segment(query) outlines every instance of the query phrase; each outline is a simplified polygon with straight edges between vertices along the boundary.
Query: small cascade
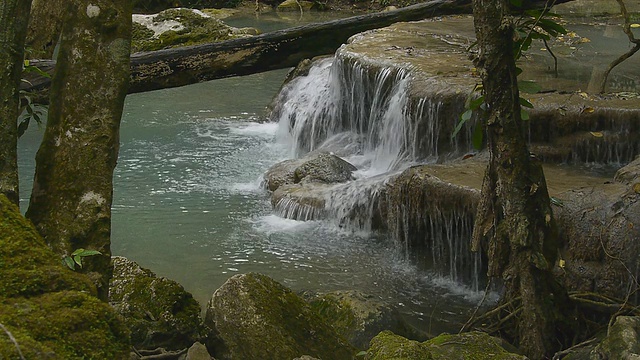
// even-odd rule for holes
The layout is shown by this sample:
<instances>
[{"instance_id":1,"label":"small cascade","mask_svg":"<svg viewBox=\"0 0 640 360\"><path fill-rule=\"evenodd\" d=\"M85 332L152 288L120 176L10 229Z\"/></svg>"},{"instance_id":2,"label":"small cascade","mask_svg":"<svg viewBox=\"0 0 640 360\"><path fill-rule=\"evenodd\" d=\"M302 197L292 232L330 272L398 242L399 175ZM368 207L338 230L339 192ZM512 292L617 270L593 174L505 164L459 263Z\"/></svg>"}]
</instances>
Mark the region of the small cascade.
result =
<instances>
[{"instance_id":1,"label":"small cascade","mask_svg":"<svg viewBox=\"0 0 640 360\"><path fill-rule=\"evenodd\" d=\"M464 204L462 211L455 208L460 204L442 206L448 199L432 201L431 194L412 191L391 193L389 182L412 164L436 161L441 152L447 153L457 149L457 139L449 139L464 101L448 101L440 96L427 97L411 96L411 79L406 69L383 66L372 68L339 54L334 58L317 61L309 70L308 75L295 78L285 86L277 98L270 120L279 122L278 141L288 146L292 157L298 158L310 152L325 151L337 154L357 167L356 180L334 185L303 184L304 191L289 191L275 203L278 214L291 219L306 220L325 219L336 221L339 226L364 231L387 231L402 258L422 263L454 281L464 281L477 290L480 282L478 278L482 264L479 256L470 252L468 244L473 226L472 205ZM466 136L464 128L461 137Z\"/></svg>"},{"instance_id":2,"label":"small cascade","mask_svg":"<svg viewBox=\"0 0 640 360\"><path fill-rule=\"evenodd\" d=\"M441 128L439 119L443 105L441 101L421 98L409 98L410 75L405 68L383 67L373 70L351 60L336 57L318 61L310 70L308 75L295 78L281 92L276 100L277 106L271 115L271 120L280 122L281 129L277 140L290 146L292 158L323 147L325 142L338 136L358 137L358 157L352 162L360 168L366 168L369 176L402 168L412 162L434 159L438 156Z\"/></svg>"}]
</instances>

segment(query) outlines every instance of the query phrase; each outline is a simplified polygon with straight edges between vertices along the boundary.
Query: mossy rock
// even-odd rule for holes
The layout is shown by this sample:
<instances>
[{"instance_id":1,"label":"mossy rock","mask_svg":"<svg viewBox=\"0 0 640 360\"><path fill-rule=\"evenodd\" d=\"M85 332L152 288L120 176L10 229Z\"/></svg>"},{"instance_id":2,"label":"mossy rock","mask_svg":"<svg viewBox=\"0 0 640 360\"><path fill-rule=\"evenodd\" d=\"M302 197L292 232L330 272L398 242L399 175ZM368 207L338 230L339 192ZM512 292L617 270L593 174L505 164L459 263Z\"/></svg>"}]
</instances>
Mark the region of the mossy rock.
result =
<instances>
[{"instance_id":1,"label":"mossy rock","mask_svg":"<svg viewBox=\"0 0 640 360\"><path fill-rule=\"evenodd\" d=\"M48 248L31 223L21 215L17 206L9 202L4 195L0 195L0 280L0 321L14 337L23 355L28 359L127 359L129 355L129 331L109 305L97 299L95 286L86 276L72 271L62 265L61 259ZM19 357L15 344L3 333L0 337L0 359L13 359Z\"/></svg>"},{"instance_id":2,"label":"mossy rock","mask_svg":"<svg viewBox=\"0 0 640 360\"><path fill-rule=\"evenodd\" d=\"M225 24L219 19L211 15L216 13L183 8L167 9L155 15L133 15L132 52L151 51L174 47L192 45L222 41L250 36L258 33L256 29L248 28L238 29Z\"/></svg>"},{"instance_id":3,"label":"mossy rock","mask_svg":"<svg viewBox=\"0 0 640 360\"><path fill-rule=\"evenodd\" d=\"M425 340L427 335L420 333L408 325L397 310L369 295L355 291L338 291L320 295L312 295L308 297L308 301L313 309L342 336L349 341L351 345L359 349L367 349L371 339L383 330L389 330L403 336L416 339Z\"/></svg>"},{"instance_id":4,"label":"mossy rock","mask_svg":"<svg viewBox=\"0 0 640 360\"><path fill-rule=\"evenodd\" d=\"M287 288L265 275L251 273L233 276L214 293L208 305L204 323L212 329L209 341L209 348L215 347L214 357L224 359L279 359L288 360L305 355L323 359L352 359L356 351L312 310L304 300Z\"/></svg>"},{"instance_id":5,"label":"mossy rock","mask_svg":"<svg viewBox=\"0 0 640 360\"><path fill-rule=\"evenodd\" d=\"M429 347L434 360L522 360L527 359L525 356L512 353L506 350L503 346L503 341L499 339L482 332L470 332L459 334L443 334L423 343Z\"/></svg>"},{"instance_id":6,"label":"mossy rock","mask_svg":"<svg viewBox=\"0 0 640 360\"><path fill-rule=\"evenodd\" d=\"M370 347L364 359L371 360L432 360L433 356L428 345L413 340L409 340L401 336L395 334L390 331L383 331L371 340Z\"/></svg>"},{"instance_id":7,"label":"mossy rock","mask_svg":"<svg viewBox=\"0 0 640 360\"><path fill-rule=\"evenodd\" d=\"M527 358L521 355L510 353L502 347L502 341L485 333L477 332L464 333L456 335L444 334L422 343L404 338L389 331L383 331L371 341L370 348L367 352L365 359L370 360L485 360L523 360Z\"/></svg>"},{"instance_id":8,"label":"mossy rock","mask_svg":"<svg viewBox=\"0 0 640 360\"><path fill-rule=\"evenodd\" d=\"M630 316L618 316L613 326L609 329L608 333L601 343L592 350L589 359L636 359L640 357L640 317Z\"/></svg>"},{"instance_id":9,"label":"mossy rock","mask_svg":"<svg viewBox=\"0 0 640 360\"><path fill-rule=\"evenodd\" d=\"M113 277L110 283L110 302L114 309L120 314L131 331L131 338L133 345L140 349L153 349L159 347L170 349L182 349L190 346L199 339L201 324L200 314L201 308L197 301L181 285L174 281L163 277L158 277L150 270L142 268L136 263L123 257L113 256L114 272Z\"/></svg>"}]
</instances>

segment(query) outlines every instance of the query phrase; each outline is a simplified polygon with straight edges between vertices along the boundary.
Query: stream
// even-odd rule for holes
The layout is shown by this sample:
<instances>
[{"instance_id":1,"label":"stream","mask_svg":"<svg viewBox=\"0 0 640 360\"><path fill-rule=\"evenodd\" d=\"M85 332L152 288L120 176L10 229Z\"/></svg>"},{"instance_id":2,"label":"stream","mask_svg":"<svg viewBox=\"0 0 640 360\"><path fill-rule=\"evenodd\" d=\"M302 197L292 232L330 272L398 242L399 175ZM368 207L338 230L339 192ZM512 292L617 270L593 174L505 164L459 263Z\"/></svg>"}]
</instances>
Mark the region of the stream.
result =
<instances>
[{"instance_id":1,"label":"stream","mask_svg":"<svg viewBox=\"0 0 640 360\"><path fill-rule=\"evenodd\" d=\"M274 214L267 191L261 187L262 174L273 164L291 157L291 145L279 135L279 123L264 122L266 107L276 95L286 75L287 69L247 76L224 79L179 88L129 95L126 101L121 129L121 149L115 173L112 227L112 252L135 261L159 275L180 282L204 307L214 291L234 274L260 271L296 291L358 290L376 297L395 306L416 327L428 333L457 332L483 294L403 259L384 235L342 228L329 221L299 221L284 219ZM34 156L43 132L33 125L20 140L19 163L21 172L22 210L26 210L33 174ZM235 26L246 26L247 18L228 21Z\"/></svg>"}]
</instances>

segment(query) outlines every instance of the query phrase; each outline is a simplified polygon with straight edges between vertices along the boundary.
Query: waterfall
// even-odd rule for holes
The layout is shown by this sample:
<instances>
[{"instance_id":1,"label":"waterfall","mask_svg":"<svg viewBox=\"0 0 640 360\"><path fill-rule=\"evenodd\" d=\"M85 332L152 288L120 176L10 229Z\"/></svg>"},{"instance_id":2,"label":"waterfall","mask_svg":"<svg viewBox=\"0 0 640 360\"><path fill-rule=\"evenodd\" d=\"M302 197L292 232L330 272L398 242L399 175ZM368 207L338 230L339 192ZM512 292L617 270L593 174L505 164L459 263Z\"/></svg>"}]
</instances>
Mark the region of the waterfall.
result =
<instances>
[{"instance_id":1,"label":"waterfall","mask_svg":"<svg viewBox=\"0 0 640 360\"><path fill-rule=\"evenodd\" d=\"M353 153L343 155L361 169L366 169L366 175L371 176L402 168L413 162L434 159L438 154L438 145L440 134L439 122L434 120L440 116L442 102L428 99L410 99L409 88L411 79L407 70L402 68L384 67L373 70L357 62L336 57L320 60L311 68L308 75L296 78L286 85L276 100L277 108L271 115L271 120L280 122L278 141L289 146L291 157L298 157L305 153L324 148L337 138L352 138Z\"/></svg>"},{"instance_id":2,"label":"waterfall","mask_svg":"<svg viewBox=\"0 0 640 360\"><path fill-rule=\"evenodd\" d=\"M449 139L464 101L464 95L460 95L462 102L455 99L444 99L435 94L431 97L411 96L411 76L407 69L388 66L371 67L339 54L335 57L319 60L308 70L308 75L295 78L285 85L277 97L271 120L279 122L278 141L290 148L290 156L298 158L313 151L329 151L346 159L357 167L356 180L340 184L309 187L306 201L285 197L277 201L276 209L281 216L304 220L323 218L337 222L339 226L363 231L382 230L387 231L399 255L406 259L416 259L417 253L423 262L429 262L433 270L454 280L468 283L476 290L479 286L478 275L481 269L480 255L470 253L469 244L473 224L473 206L465 203L459 211L445 204L445 211L437 208L449 199L432 200L428 191L416 193L413 188L390 192L388 184L411 165L418 163L435 162L440 152L450 152L458 147L457 139ZM461 137L470 135L469 129L465 128ZM321 208L313 208L308 204L321 204Z\"/></svg>"}]
</instances>

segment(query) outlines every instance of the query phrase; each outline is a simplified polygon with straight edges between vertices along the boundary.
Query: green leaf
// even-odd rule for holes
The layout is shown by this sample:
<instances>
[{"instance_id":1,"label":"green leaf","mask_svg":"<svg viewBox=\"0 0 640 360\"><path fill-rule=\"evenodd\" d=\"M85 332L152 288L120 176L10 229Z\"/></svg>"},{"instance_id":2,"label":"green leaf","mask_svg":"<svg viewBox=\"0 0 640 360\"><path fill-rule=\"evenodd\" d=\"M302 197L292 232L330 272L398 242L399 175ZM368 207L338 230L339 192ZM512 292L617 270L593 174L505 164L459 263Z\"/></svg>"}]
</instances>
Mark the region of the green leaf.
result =
<instances>
[{"instance_id":1,"label":"green leaf","mask_svg":"<svg viewBox=\"0 0 640 360\"><path fill-rule=\"evenodd\" d=\"M363 350L356 354L356 357L366 356L367 355L367 351L365 351Z\"/></svg>"},{"instance_id":2,"label":"green leaf","mask_svg":"<svg viewBox=\"0 0 640 360\"><path fill-rule=\"evenodd\" d=\"M541 86L534 81L522 80L518 82L518 88L520 92L526 93L533 94L537 93L541 91Z\"/></svg>"},{"instance_id":3,"label":"green leaf","mask_svg":"<svg viewBox=\"0 0 640 360\"><path fill-rule=\"evenodd\" d=\"M473 146L476 150L480 150L482 148L484 131L483 132L483 127L481 123L477 124L472 138L472 142Z\"/></svg>"},{"instance_id":4,"label":"green leaf","mask_svg":"<svg viewBox=\"0 0 640 360\"><path fill-rule=\"evenodd\" d=\"M76 269L75 268L75 264L72 258L68 256L64 256L63 258L64 264L72 270Z\"/></svg>"},{"instance_id":5,"label":"green leaf","mask_svg":"<svg viewBox=\"0 0 640 360\"><path fill-rule=\"evenodd\" d=\"M18 136L19 137L20 137L25 133L28 128L29 124L29 118L26 118L19 123L17 128Z\"/></svg>"},{"instance_id":6,"label":"green leaf","mask_svg":"<svg viewBox=\"0 0 640 360\"><path fill-rule=\"evenodd\" d=\"M461 119L460 120L454 129L451 136L452 139L455 138L458 133L461 130L462 126L470 119L466 119L465 121L464 117L467 112L471 113L471 110L467 110L466 112L461 115Z\"/></svg>"},{"instance_id":7,"label":"green leaf","mask_svg":"<svg viewBox=\"0 0 640 360\"><path fill-rule=\"evenodd\" d=\"M521 97L519 99L520 105L529 108L534 108L533 104L532 104L527 100Z\"/></svg>"},{"instance_id":8,"label":"green leaf","mask_svg":"<svg viewBox=\"0 0 640 360\"><path fill-rule=\"evenodd\" d=\"M524 121L526 121L530 119L529 112L524 109L521 108L521 119Z\"/></svg>"},{"instance_id":9,"label":"green leaf","mask_svg":"<svg viewBox=\"0 0 640 360\"><path fill-rule=\"evenodd\" d=\"M553 36L557 36L558 32L560 34L566 34L567 30L562 26L556 22L552 20L548 19L541 19L538 23L539 26L547 32Z\"/></svg>"},{"instance_id":10,"label":"green leaf","mask_svg":"<svg viewBox=\"0 0 640 360\"><path fill-rule=\"evenodd\" d=\"M466 122L466 121L470 120L473 112L472 109L467 109L461 116L461 118L462 122Z\"/></svg>"},{"instance_id":11,"label":"green leaf","mask_svg":"<svg viewBox=\"0 0 640 360\"><path fill-rule=\"evenodd\" d=\"M479 108L482 103L484 103L484 96L481 96L471 101L468 106L469 110L475 110ZM470 116L469 117L470 119Z\"/></svg>"},{"instance_id":12,"label":"green leaf","mask_svg":"<svg viewBox=\"0 0 640 360\"><path fill-rule=\"evenodd\" d=\"M509 0L510 4L516 7L522 7L522 0Z\"/></svg>"},{"instance_id":13,"label":"green leaf","mask_svg":"<svg viewBox=\"0 0 640 360\"><path fill-rule=\"evenodd\" d=\"M101 252L94 250L84 250L76 255L83 257L97 255L101 255Z\"/></svg>"},{"instance_id":14,"label":"green leaf","mask_svg":"<svg viewBox=\"0 0 640 360\"><path fill-rule=\"evenodd\" d=\"M82 268L82 257L77 255L73 257L74 262L77 264L78 264L78 266Z\"/></svg>"},{"instance_id":15,"label":"green leaf","mask_svg":"<svg viewBox=\"0 0 640 360\"><path fill-rule=\"evenodd\" d=\"M72 256L79 255L81 252L86 251L82 248L78 248L80 249L76 249L71 255Z\"/></svg>"}]
</instances>

